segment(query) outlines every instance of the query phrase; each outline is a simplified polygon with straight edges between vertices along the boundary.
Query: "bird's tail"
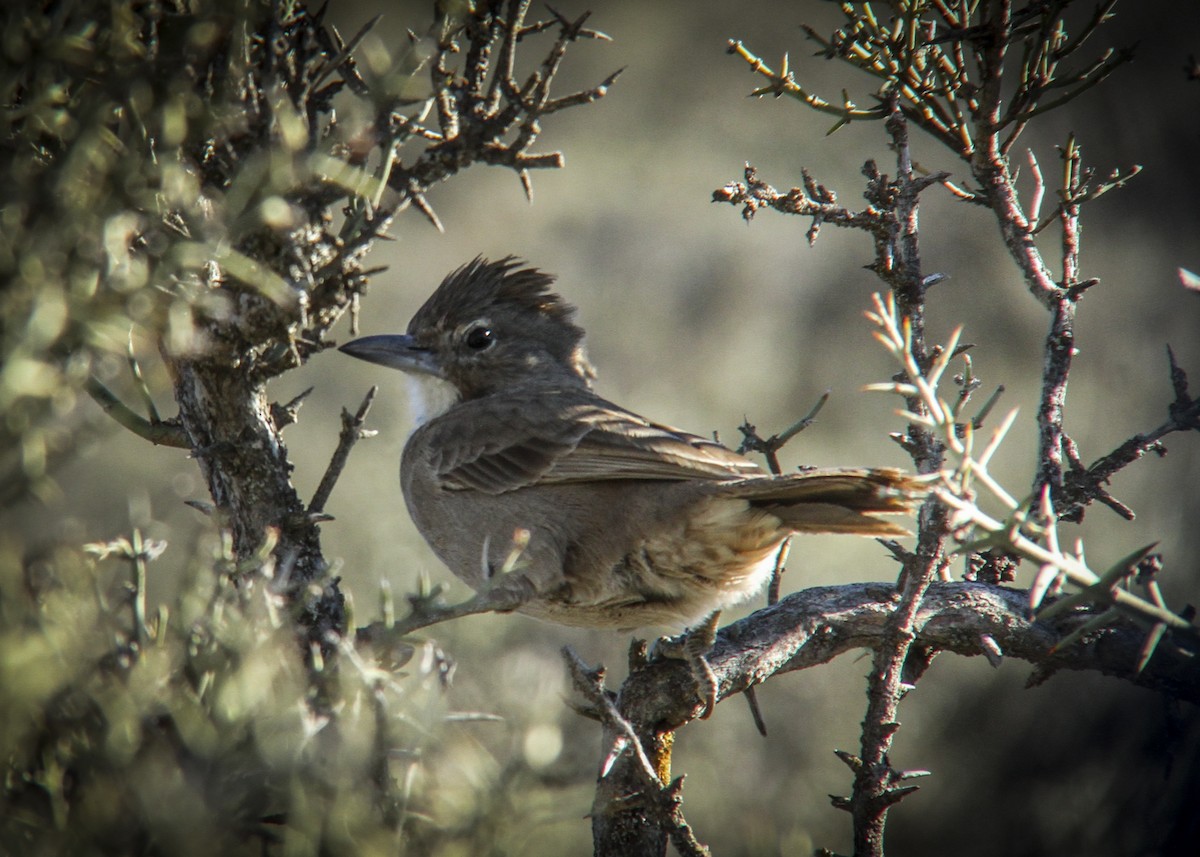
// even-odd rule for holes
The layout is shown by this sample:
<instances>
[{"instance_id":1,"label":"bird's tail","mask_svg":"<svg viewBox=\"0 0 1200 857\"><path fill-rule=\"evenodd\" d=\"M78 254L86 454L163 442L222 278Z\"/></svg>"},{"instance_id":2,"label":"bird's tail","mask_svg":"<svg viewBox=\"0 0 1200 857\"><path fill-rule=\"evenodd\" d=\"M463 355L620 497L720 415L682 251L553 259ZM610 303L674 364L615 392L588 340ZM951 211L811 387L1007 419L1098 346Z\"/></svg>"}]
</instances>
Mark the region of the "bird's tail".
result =
<instances>
[{"instance_id":1,"label":"bird's tail","mask_svg":"<svg viewBox=\"0 0 1200 857\"><path fill-rule=\"evenodd\" d=\"M877 516L909 514L923 501L929 490L929 478L916 476L894 468L830 468L773 477L761 477L722 483L717 490L721 495L741 498L779 517L785 525L801 533L844 533L871 536L909 535L909 530L894 522Z\"/></svg>"}]
</instances>

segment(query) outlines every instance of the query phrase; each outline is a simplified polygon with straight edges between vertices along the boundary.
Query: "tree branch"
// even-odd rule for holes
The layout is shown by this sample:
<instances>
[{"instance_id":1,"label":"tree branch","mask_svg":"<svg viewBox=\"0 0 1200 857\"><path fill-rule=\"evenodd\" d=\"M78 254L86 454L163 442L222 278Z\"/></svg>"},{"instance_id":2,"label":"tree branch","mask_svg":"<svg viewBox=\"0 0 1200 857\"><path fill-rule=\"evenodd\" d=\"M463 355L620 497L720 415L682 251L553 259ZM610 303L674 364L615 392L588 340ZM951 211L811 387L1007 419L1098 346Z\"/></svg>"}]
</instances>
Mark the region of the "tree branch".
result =
<instances>
[{"instance_id":1,"label":"tree branch","mask_svg":"<svg viewBox=\"0 0 1200 857\"><path fill-rule=\"evenodd\" d=\"M1005 656L1034 664L1038 681L1057 670L1095 671L1189 702L1200 703L1200 659L1181 647L1164 643L1141 674L1135 670L1145 636L1144 627L1126 619L1099 630L1084 642L1056 650L1054 645L1097 614L1095 609L1076 609L1039 622L1028 619L1028 591L977 583L936 581L931 583L914 618L915 645L965 656L994 655L996 647ZM875 582L805 589L722 629L707 659L719 682L719 700L734 695L775 675L819 666L850 650L875 649L884 642L888 617L894 612L899 595L891 583ZM621 713L641 731L649 727L662 731L676 729L699 717L702 706L694 697L692 676L686 664L663 659L632 672L620 689Z\"/></svg>"},{"instance_id":2,"label":"tree branch","mask_svg":"<svg viewBox=\"0 0 1200 857\"><path fill-rule=\"evenodd\" d=\"M309 505L309 515L321 514L347 461L351 450L358 440L375 435L374 431L361 428L378 390L378 386L371 386L356 412L352 414L344 408L341 416L342 426L337 447Z\"/></svg>"}]
</instances>

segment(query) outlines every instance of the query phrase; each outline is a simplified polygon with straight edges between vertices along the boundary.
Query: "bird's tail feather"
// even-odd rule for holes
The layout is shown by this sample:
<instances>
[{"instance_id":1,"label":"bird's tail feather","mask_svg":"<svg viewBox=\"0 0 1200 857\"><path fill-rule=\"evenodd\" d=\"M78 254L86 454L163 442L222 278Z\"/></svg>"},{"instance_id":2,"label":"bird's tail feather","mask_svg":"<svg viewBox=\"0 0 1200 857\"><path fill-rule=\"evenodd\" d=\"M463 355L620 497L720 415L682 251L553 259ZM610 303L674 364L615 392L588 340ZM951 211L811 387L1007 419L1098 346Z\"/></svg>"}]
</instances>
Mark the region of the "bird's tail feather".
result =
<instances>
[{"instance_id":1,"label":"bird's tail feather","mask_svg":"<svg viewBox=\"0 0 1200 857\"><path fill-rule=\"evenodd\" d=\"M769 511L798 532L823 533L846 533L873 536L907 535L908 531L898 524L875 516L911 513L924 499L929 489L928 480L893 468L841 468L816 470L775 477L754 478L724 483L718 489L721 494L748 500L752 505Z\"/></svg>"}]
</instances>

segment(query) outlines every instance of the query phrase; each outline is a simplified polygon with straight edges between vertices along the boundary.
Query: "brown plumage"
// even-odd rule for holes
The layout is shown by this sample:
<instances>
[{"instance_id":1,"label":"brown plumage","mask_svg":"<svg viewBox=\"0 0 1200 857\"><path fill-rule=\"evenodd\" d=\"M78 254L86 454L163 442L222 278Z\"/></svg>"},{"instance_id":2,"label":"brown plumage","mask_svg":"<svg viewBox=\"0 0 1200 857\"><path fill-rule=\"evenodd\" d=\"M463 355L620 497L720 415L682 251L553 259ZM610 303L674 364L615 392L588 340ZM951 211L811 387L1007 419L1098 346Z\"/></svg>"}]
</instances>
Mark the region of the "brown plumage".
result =
<instances>
[{"instance_id":1,"label":"brown plumage","mask_svg":"<svg viewBox=\"0 0 1200 857\"><path fill-rule=\"evenodd\" d=\"M925 492L920 481L895 469L824 469L776 477L716 442L645 419L597 396L590 388L593 375L571 307L551 291L552 278L509 257L496 263L477 259L449 275L414 316L405 335L366 336L341 348L352 356L404 370L412 380L419 425L406 443L401 465L402 491L415 524L438 556L465 582L495 598L496 604L569 625L630 628L653 624L684 625L754 594L769 576L780 542L792 533L824 532L884 536L905 534L904 528L879 516L909 512ZM530 536L515 569L496 580L520 530Z\"/></svg>"}]
</instances>

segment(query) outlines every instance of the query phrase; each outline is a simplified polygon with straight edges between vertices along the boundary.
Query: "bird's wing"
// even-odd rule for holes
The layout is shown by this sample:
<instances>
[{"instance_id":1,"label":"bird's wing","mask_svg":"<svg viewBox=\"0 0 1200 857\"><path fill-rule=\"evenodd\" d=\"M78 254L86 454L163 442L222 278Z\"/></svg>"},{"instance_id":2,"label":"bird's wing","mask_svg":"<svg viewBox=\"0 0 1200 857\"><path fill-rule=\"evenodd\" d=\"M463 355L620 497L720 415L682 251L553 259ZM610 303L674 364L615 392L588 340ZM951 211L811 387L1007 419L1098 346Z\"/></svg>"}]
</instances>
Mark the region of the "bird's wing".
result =
<instances>
[{"instance_id":1,"label":"bird's wing","mask_svg":"<svg viewBox=\"0 0 1200 857\"><path fill-rule=\"evenodd\" d=\"M464 404L426 427L437 434L429 439L431 449L437 450L433 464L443 487L453 490L474 490L497 494L536 484L558 484L604 480L722 480L761 475L765 472L751 461L707 439L652 422L581 390L551 392L542 390Z\"/></svg>"}]
</instances>

